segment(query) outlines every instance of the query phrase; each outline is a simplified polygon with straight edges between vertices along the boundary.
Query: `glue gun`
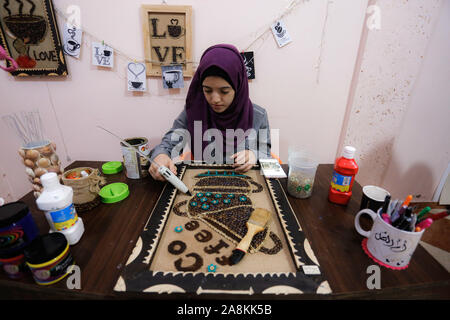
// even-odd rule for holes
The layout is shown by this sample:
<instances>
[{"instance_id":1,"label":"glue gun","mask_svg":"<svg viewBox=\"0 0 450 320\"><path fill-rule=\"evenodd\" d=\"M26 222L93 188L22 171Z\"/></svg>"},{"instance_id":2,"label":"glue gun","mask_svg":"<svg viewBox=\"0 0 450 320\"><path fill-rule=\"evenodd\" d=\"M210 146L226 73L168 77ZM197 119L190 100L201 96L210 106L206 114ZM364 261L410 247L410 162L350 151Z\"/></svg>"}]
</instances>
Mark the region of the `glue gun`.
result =
<instances>
[{"instance_id":1,"label":"glue gun","mask_svg":"<svg viewBox=\"0 0 450 320\"><path fill-rule=\"evenodd\" d=\"M190 196L192 196L189 190L185 184L170 170L167 167L160 165L158 171L165 179L179 190L184 193ZM153 163L157 164L154 162L153 162Z\"/></svg>"},{"instance_id":2,"label":"glue gun","mask_svg":"<svg viewBox=\"0 0 450 320\"><path fill-rule=\"evenodd\" d=\"M115 134L108 130L102 127L97 125L97 127L109 133L117 138L125 145L130 148L132 148L142 156L158 167L158 172L170 183L181 192L191 196L191 194L189 190L185 184L170 170L167 167L160 165L152 160L146 155L137 148L134 147Z\"/></svg>"}]
</instances>

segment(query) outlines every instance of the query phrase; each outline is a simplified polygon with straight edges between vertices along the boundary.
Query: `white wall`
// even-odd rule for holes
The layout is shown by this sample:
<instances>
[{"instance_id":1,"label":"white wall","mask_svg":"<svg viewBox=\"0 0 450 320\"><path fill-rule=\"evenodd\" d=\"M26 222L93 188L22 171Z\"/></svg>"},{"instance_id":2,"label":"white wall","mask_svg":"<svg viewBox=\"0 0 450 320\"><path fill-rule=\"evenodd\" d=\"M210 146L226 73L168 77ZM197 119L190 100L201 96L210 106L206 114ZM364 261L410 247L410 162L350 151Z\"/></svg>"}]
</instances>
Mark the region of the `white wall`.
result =
<instances>
[{"instance_id":1,"label":"white wall","mask_svg":"<svg viewBox=\"0 0 450 320\"><path fill-rule=\"evenodd\" d=\"M339 147L349 144L356 147L360 169L357 179L362 185L373 184L385 187L397 198L404 198L408 193L418 196L419 200L431 200L440 178L448 163L450 146L449 105L449 33L449 0L413 0L409 1L373 0L368 5L376 5L379 9L381 20L380 30L364 28L362 47L353 79L353 85Z\"/></svg>"},{"instance_id":2,"label":"white wall","mask_svg":"<svg viewBox=\"0 0 450 320\"><path fill-rule=\"evenodd\" d=\"M291 1L248 0L244 1L193 0L167 1L169 5L193 5L193 59L198 62L205 48L217 43L232 43L242 50L246 49L255 51L256 79L250 82L251 100L267 109L271 127L280 130L279 155L286 162L288 146L294 143L309 147L323 164L333 162L341 130L367 4L367 0L337 1L314 0L302 2L283 19L294 42L283 48L278 48L270 32L265 32L273 21L283 12ZM24 110L39 108L47 137L57 143L57 152L66 167L72 160L121 160L120 146L114 138L99 130L94 126L99 123L125 137L146 136L152 147L159 142L162 136L182 109L190 81L186 79L184 89L169 91L163 89L159 79L148 79L148 93L134 94L126 92L126 55L133 59L142 60L144 56L141 21L139 8L141 4L161 4L161 1L119 0L60 0L52 2L63 13L69 5L79 5L82 16L81 25L89 34L85 36L80 60L67 58L69 73L68 78L54 79L46 78L18 79L0 71L0 117ZM6 183L0 183L0 196L6 193L17 199L31 189L18 154L20 140L0 121L0 162ZM123 53L115 56L114 70L101 70L91 66L90 42L103 41ZM319 81L317 81L317 66L321 47L322 33L328 3L328 17L322 45L323 50ZM62 18L57 16L59 26L63 24ZM260 34L262 39L253 42Z\"/></svg>"}]
</instances>

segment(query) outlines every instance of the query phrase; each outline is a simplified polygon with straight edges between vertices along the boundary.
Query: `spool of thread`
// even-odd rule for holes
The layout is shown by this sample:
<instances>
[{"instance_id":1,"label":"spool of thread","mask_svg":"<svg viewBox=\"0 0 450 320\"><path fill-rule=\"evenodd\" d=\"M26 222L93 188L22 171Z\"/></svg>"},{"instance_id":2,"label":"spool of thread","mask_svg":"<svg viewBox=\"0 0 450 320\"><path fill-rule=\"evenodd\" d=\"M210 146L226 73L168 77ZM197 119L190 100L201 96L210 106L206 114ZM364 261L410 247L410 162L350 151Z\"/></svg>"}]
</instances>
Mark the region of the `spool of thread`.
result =
<instances>
[{"instance_id":1,"label":"spool of thread","mask_svg":"<svg viewBox=\"0 0 450 320\"><path fill-rule=\"evenodd\" d=\"M54 232L36 238L24 251L26 262L32 273L36 283L40 285L50 285L63 279L68 274L67 269L74 264L74 260L69 250L69 244L65 236L59 232Z\"/></svg>"}]
</instances>

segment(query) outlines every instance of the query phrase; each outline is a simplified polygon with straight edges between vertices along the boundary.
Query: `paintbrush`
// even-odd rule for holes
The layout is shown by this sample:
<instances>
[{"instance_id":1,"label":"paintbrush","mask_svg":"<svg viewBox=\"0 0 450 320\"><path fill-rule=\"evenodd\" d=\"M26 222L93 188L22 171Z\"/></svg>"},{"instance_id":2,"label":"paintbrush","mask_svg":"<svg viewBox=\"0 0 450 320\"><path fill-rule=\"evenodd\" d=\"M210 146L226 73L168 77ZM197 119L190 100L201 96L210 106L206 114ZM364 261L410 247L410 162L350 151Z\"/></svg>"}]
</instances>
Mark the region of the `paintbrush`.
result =
<instances>
[{"instance_id":1,"label":"paintbrush","mask_svg":"<svg viewBox=\"0 0 450 320\"><path fill-rule=\"evenodd\" d=\"M260 208L256 208L251 215L249 219L246 224L247 228L247 232L245 236L241 240L237 246L233 251L229 259L230 265L234 265L238 263L244 256L247 252L253 238L256 234L264 230L265 227L270 219L271 212Z\"/></svg>"}]
</instances>

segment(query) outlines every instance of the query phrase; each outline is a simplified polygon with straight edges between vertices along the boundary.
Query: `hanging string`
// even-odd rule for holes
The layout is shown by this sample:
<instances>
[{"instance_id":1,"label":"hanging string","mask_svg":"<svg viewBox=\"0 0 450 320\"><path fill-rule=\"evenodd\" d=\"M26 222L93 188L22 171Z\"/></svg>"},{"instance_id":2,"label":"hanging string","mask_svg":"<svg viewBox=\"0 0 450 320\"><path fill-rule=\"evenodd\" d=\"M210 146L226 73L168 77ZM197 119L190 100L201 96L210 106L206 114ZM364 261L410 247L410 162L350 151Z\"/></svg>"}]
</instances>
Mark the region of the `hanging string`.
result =
<instances>
[{"instance_id":1,"label":"hanging string","mask_svg":"<svg viewBox=\"0 0 450 320\"><path fill-rule=\"evenodd\" d=\"M267 33L271 32L271 26L276 22L280 20L281 20L287 16L299 5L310 0L292 0L286 8L284 12L283 12L272 21L269 26L265 28L263 32L252 41L243 51L243 52L247 51L259 40L264 37Z\"/></svg>"},{"instance_id":2,"label":"hanging string","mask_svg":"<svg viewBox=\"0 0 450 320\"><path fill-rule=\"evenodd\" d=\"M245 48L242 52L248 51L253 45L271 31L271 25L277 21L282 19L289 15L297 6L309 0L292 0L283 12L260 34ZM129 61L134 61L153 64L158 65L167 65L168 63L144 58L139 58L131 57L127 54L116 48L111 46L114 50L117 55L122 57ZM87 35L91 38L100 42L101 40L93 34L83 27L82 29L83 33ZM68 17L59 9L55 7L55 12L62 18L66 21L68 21ZM170 63L171 64L190 64L197 65L200 63L197 61L189 61L185 60L177 63ZM162 4L167 4L166 0L162 0Z\"/></svg>"},{"instance_id":3,"label":"hanging string","mask_svg":"<svg viewBox=\"0 0 450 320\"><path fill-rule=\"evenodd\" d=\"M70 164L71 160L64 137L56 111L54 105L48 82L46 82L46 85L49 97L50 103L52 107L53 112L56 119L57 126L60 133L63 145L66 155L66 159Z\"/></svg>"},{"instance_id":4,"label":"hanging string","mask_svg":"<svg viewBox=\"0 0 450 320\"><path fill-rule=\"evenodd\" d=\"M180 62L174 63L168 63L154 60L150 60L145 58L139 58L131 57L131 56L116 48L117 47L109 46L114 49L114 51L117 55L122 57L129 61L134 61L138 62L149 63L157 65L178 64L199 64L199 62L195 61L190 61L184 60ZM100 42L104 42L104 40L102 40L97 37L88 30L87 29L83 27L82 29L83 33L84 34L88 36L95 41ZM68 21L68 17L59 9L55 7L54 9L58 16L59 15L64 21Z\"/></svg>"},{"instance_id":5,"label":"hanging string","mask_svg":"<svg viewBox=\"0 0 450 320\"><path fill-rule=\"evenodd\" d=\"M318 61L315 67L317 69L316 80L317 85L319 82L321 66L322 61L323 49L324 40L325 36L325 32L328 18L329 6L334 2L332 1L328 1L327 4L326 8L326 12L324 21L322 29L322 32L320 46L320 51L318 59Z\"/></svg>"}]
</instances>

